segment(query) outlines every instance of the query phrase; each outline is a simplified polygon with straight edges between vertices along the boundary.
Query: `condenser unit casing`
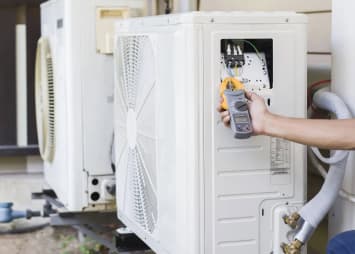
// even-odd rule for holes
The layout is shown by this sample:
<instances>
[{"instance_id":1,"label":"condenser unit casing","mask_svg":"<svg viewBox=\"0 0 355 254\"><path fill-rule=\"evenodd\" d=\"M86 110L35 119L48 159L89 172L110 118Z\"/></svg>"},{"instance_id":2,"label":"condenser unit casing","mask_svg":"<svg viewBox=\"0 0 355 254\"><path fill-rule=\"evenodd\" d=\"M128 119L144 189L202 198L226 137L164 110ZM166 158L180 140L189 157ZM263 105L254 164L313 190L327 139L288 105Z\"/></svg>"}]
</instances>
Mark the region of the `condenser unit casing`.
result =
<instances>
[{"instance_id":1,"label":"condenser unit casing","mask_svg":"<svg viewBox=\"0 0 355 254\"><path fill-rule=\"evenodd\" d=\"M280 245L293 232L282 220L283 216L299 209L304 204L306 191L306 164L305 147L282 139L263 136L254 136L248 139L235 139L231 129L224 126L216 109L220 103L220 83L231 75L242 82L246 90L262 95L271 112L292 117L306 117L306 17L302 15L286 12L277 13L241 12L196 12L183 14L131 19L118 22L116 26L115 55L115 83L114 106L118 217L157 253L219 254L242 253L255 254L282 253Z\"/></svg>"},{"instance_id":2,"label":"condenser unit casing","mask_svg":"<svg viewBox=\"0 0 355 254\"><path fill-rule=\"evenodd\" d=\"M49 188L53 190L61 203L70 211L80 211L92 209L114 209L115 200L114 196L107 192L104 185L114 183L114 173L112 168L113 124L112 116L113 106L113 89L114 85L112 48L113 36L113 20L140 15L144 10L144 2L139 0L74 0L52 0L41 4L41 38L38 43L36 66L36 110L39 145L44 164L44 175Z\"/></svg>"}]
</instances>

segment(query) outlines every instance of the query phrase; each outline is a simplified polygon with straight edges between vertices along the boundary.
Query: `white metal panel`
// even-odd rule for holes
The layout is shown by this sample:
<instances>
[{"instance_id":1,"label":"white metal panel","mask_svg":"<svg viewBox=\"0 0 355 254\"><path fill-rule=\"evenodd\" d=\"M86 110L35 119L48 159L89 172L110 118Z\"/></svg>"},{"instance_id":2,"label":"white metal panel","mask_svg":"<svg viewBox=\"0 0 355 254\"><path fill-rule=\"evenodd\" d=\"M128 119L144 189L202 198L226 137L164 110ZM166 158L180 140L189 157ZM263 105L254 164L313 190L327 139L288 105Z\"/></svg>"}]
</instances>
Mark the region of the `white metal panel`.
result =
<instances>
[{"instance_id":1,"label":"white metal panel","mask_svg":"<svg viewBox=\"0 0 355 254\"><path fill-rule=\"evenodd\" d=\"M266 95L271 98L271 111L278 114L295 117L305 117L306 79L305 69L306 63L306 26L298 25L265 25L261 26L241 25L218 25L206 25L205 50L204 56L205 76L204 101L205 150L207 154L204 159L206 179L205 209L210 212L205 213L206 241L206 253L269 253L273 247L270 238L273 234L272 223L269 218L273 216L273 207L282 206L285 202L301 204L305 201L305 147L291 143L291 150L292 162L287 173L281 176L271 174L271 139L267 137L255 137L245 140L234 140L230 130L226 128L220 120L220 116L215 110L220 102L218 91L219 77L218 67L219 63L220 40L224 38L268 38L273 39L273 50L274 81L272 90L255 91L261 95ZM295 66L300 66L300 70L294 70ZM301 186L295 193L295 186Z\"/></svg>"}]
</instances>

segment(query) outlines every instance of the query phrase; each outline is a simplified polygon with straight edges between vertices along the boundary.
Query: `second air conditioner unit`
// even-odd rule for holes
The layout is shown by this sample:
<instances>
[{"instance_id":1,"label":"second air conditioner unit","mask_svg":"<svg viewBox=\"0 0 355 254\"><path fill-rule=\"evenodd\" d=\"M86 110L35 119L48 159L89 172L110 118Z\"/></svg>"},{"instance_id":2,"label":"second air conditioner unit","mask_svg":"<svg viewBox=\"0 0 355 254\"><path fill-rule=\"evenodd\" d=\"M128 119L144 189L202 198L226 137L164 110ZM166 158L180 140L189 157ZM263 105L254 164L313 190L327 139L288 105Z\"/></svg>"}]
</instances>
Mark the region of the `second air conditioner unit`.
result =
<instances>
[{"instance_id":1,"label":"second air conditioner unit","mask_svg":"<svg viewBox=\"0 0 355 254\"><path fill-rule=\"evenodd\" d=\"M144 10L144 1L138 0L98 0L94 1L74 0L52 0L41 4L41 38L38 43L36 70L36 108L38 136L40 150L44 163L44 170L45 180L67 210L72 211L83 211L93 209L114 209L114 193L109 193L105 187L113 185L115 180L112 166L113 128L112 112L113 108L113 59L112 55L113 29L113 21L131 16L141 15Z\"/></svg>"}]
</instances>

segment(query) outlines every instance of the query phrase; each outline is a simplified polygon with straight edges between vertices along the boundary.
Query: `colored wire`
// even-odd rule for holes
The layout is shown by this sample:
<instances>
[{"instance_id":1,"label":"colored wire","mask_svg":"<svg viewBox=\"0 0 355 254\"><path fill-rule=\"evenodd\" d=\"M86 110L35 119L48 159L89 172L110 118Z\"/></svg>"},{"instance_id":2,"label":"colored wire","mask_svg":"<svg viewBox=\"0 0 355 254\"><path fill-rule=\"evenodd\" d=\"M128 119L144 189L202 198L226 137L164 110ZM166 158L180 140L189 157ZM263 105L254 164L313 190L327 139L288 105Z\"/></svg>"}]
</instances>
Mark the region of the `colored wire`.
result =
<instances>
[{"instance_id":1,"label":"colored wire","mask_svg":"<svg viewBox=\"0 0 355 254\"><path fill-rule=\"evenodd\" d=\"M230 62L228 65L228 68L227 65L224 63L227 73L228 74L230 75L228 76L234 77L235 75L232 71Z\"/></svg>"},{"instance_id":2,"label":"colored wire","mask_svg":"<svg viewBox=\"0 0 355 254\"><path fill-rule=\"evenodd\" d=\"M255 51L259 59L262 61L262 59L259 51L255 45L251 42L247 40L241 39L236 41L241 41L245 42L251 46Z\"/></svg>"},{"instance_id":3,"label":"colored wire","mask_svg":"<svg viewBox=\"0 0 355 254\"><path fill-rule=\"evenodd\" d=\"M330 80L320 80L322 81L318 81L310 85L310 88L311 90L318 86L330 83L332 81Z\"/></svg>"},{"instance_id":4,"label":"colored wire","mask_svg":"<svg viewBox=\"0 0 355 254\"><path fill-rule=\"evenodd\" d=\"M322 80L315 82L310 85L308 89L308 106L310 106L314 109L312 105L312 100L314 92L314 88L315 89L320 86L322 86L326 84L328 84L332 81L330 80Z\"/></svg>"},{"instance_id":5,"label":"colored wire","mask_svg":"<svg viewBox=\"0 0 355 254\"><path fill-rule=\"evenodd\" d=\"M229 74L231 77L235 77L235 73L232 72L234 71L230 68L227 69Z\"/></svg>"}]
</instances>

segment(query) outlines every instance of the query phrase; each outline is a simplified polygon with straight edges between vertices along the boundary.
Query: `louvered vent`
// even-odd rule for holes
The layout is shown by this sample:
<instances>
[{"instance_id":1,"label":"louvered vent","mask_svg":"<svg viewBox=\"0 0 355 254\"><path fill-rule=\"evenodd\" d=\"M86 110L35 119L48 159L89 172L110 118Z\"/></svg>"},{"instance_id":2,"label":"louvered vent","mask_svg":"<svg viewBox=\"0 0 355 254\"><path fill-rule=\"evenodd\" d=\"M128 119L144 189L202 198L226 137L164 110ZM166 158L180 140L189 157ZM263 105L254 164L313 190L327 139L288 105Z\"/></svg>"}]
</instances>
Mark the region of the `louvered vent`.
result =
<instances>
[{"instance_id":1,"label":"louvered vent","mask_svg":"<svg viewBox=\"0 0 355 254\"><path fill-rule=\"evenodd\" d=\"M156 227L157 220L156 169L155 153L156 149L155 122L155 78L153 49L150 41L147 36L128 36L118 38L115 56L116 54L116 105L117 121L116 128L118 136L117 157L119 187L118 190L118 205L130 219L148 233L153 233Z\"/></svg>"},{"instance_id":2,"label":"louvered vent","mask_svg":"<svg viewBox=\"0 0 355 254\"><path fill-rule=\"evenodd\" d=\"M35 73L36 113L38 139L40 151L43 160L50 162L53 160L55 152L55 94L53 66L52 56L49 41L47 38L40 38L37 45L37 49Z\"/></svg>"}]
</instances>

